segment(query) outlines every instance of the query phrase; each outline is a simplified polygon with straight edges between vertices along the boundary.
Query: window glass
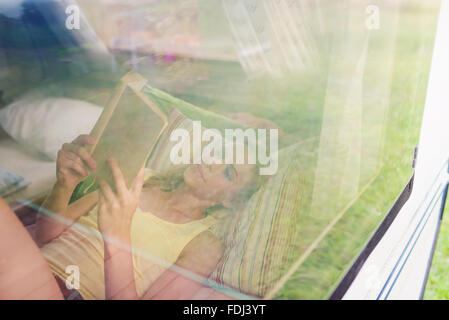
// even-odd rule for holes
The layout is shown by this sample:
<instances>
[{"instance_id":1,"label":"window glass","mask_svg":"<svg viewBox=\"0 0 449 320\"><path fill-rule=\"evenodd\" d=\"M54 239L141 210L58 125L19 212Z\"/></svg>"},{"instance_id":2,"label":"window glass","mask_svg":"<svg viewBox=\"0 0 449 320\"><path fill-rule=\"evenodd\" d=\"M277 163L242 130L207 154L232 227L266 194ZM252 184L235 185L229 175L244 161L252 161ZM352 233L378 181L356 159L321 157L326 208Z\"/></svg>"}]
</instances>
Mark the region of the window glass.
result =
<instances>
[{"instance_id":1,"label":"window glass","mask_svg":"<svg viewBox=\"0 0 449 320\"><path fill-rule=\"evenodd\" d=\"M142 213L134 217L133 235L134 267L138 270L137 293L144 294L167 268L210 289L204 297L230 296L234 298L303 299L327 299L364 247L412 176L414 148L418 141L425 100L440 1L280 0L122 0L75 1L22 0L0 3L0 89L2 93L0 123L6 134L0 141L0 168L16 173L30 181L28 186L5 197L12 204L33 201L38 208L56 180L54 166L59 148L80 134L89 134L104 107L109 107L122 78L132 70L140 76L127 82L147 106L155 106L164 116L167 127L148 158L147 167L156 178L146 180L141 203L143 212L152 211L150 218ZM87 261L89 254L73 240L76 253L64 260L81 267L80 273L96 275L103 272L97 260ZM220 251L219 257L204 255L197 263L206 268L205 275L184 265L173 265L182 253L208 249ZM97 238L92 243L103 244L92 211L68 226L76 230L93 230ZM101 298L105 291L102 278L80 285L83 298ZM55 270L68 262L54 261L58 242L53 241L42 250ZM194 199L176 202L180 209L167 200L187 189ZM192 249L190 241L201 239L207 230L213 236ZM95 185L91 176L75 193ZM43 210L56 220L61 213ZM189 181L194 175L203 179L199 183ZM179 216L189 208L193 207L187 217ZM161 236L155 245L145 243ZM72 200L84 198L78 193Z\"/></svg>"}]
</instances>

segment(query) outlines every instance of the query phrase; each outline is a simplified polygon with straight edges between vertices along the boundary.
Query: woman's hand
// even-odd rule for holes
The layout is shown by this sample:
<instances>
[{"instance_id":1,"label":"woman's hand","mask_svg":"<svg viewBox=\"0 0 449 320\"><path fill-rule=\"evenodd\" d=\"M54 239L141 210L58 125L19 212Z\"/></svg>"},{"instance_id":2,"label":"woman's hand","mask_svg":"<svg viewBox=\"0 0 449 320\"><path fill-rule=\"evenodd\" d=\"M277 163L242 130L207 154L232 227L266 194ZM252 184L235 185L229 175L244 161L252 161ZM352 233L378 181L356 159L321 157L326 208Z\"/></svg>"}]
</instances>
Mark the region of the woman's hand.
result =
<instances>
[{"instance_id":1,"label":"woman's hand","mask_svg":"<svg viewBox=\"0 0 449 320\"><path fill-rule=\"evenodd\" d=\"M104 263L105 285L105 293L106 299L139 299L135 284L132 250L130 248L132 219L137 208L144 180L144 169L142 168L139 173L130 189L127 188L124 178L116 160L110 158L108 162L111 169L115 185L116 193L114 193L111 187L104 181L99 181L100 188L99 199L98 225L104 240Z\"/></svg>"},{"instance_id":2,"label":"woman's hand","mask_svg":"<svg viewBox=\"0 0 449 320\"><path fill-rule=\"evenodd\" d=\"M87 135L80 135L71 143L65 143L60 151L58 151L57 162L57 185L62 188L67 189L73 189L84 179L89 175L89 171L96 168L96 163L95 161L85 147L89 145L93 145L95 142L95 138Z\"/></svg>"},{"instance_id":3,"label":"woman's hand","mask_svg":"<svg viewBox=\"0 0 449 320\"><path fill-rule=\"evenodd\" d=\"M69 206L70 199L73 192L78 183L88 176L90 170L96 168L96 164L85 146L95 144L95 140L92 136L82 135L75 139L72 143L67 143L63 145L62 149L58 151L57 162L57 181L52 190L41 205L41 209L36 224L36 241L41 245L47 243L56 238L71 225L66 221L73 222L81 216L88 212L97 201L94 197L94 193L81 200L76 203ZM49 215L45 212L50 212L64 218L64 222Z\"/></svg>"},{"instance_id":4,"label":"woman's hand","mask_svg":"<svg viewBox=\"0 0 449 320\"><path fill-rule=\"evenodd\" d=\"M112 172L115 184L116 194L106 182L102 181L99 182L100 189L99 198L99 202L98 225L103 237L110 238L126 243L130 242L130 233L132 218L138 206L140 196L144 180L144 168L141 169L133 184L129 190L127 187L123 175L115 159L109 159L108 162Z\"/></svg>"}]
</instances>

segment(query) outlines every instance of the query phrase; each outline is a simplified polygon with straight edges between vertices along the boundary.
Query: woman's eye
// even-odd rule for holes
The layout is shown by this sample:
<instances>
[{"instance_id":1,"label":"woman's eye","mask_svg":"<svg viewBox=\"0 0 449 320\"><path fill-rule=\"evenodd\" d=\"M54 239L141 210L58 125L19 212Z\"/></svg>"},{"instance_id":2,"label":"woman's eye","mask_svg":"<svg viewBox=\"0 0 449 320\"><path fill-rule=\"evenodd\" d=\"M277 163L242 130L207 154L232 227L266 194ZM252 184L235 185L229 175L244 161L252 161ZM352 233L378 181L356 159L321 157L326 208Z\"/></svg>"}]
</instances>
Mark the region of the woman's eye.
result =
<instances>
[{"instance_id":1,"label":"woman's eye","mask_svg":"<svg viewBox=\"0 0 449 320\"><path fill-rule=\"evenodd\" d=\"M229 166L225 168L224 173L225 177L231 182L233 181L232 176L232 174L230 170L230 167Z\"/></svg>"}]
</instances>

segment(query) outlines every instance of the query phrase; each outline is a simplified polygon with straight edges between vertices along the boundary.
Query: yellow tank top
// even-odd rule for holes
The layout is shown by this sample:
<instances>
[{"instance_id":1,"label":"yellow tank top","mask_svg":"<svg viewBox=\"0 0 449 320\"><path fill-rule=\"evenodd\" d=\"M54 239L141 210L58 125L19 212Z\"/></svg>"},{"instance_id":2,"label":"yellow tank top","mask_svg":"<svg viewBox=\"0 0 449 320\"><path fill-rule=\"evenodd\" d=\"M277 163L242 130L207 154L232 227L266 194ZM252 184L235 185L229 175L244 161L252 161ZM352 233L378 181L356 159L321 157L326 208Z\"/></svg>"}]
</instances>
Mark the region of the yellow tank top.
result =
<instances>
[{"instance_id":1,"label":"yellow tank top","mask_svg":"<svg viewBox=\"0 0 449 320\"><path fill-rule=\"evenodd\" d=\"M207 230L215 223L216 219L210 216L203 219L183 224L172 223L161 219L151 213L138 210L133 217L131 232L131 240L133 256L135 281L138 295L142 296L156 279L176 261L186 245L199 234ZM42 251L53 272L63 280L67 279L71 273L66 273L66 267L75 266L79 268L80 289L78 290L84 299L105 299L104 268L104 247L101 234L98 229L97 220L98 207L96 206L89 213L82 217L59 237L43 247Z\"/></svg>"}]
</instances>

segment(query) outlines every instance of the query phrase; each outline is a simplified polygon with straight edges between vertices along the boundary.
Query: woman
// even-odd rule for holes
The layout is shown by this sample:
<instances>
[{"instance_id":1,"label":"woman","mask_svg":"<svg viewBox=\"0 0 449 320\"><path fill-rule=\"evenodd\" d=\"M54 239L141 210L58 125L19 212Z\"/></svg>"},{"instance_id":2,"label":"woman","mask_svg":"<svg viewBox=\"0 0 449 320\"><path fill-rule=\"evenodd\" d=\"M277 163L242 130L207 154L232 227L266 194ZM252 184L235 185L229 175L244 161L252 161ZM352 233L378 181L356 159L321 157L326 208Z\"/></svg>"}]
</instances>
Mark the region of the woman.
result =
<instances>
[{"instance_id":1,"label":"woman","mask_svg":"<svg viewBox=\"0 0 449 320\"><path fill-rule=\"evenodd\" d=\"M67 276L65 267L75 265L80 271L80 292L83 298L130 299L189 299L203 286L191 274L207 278L214 269L222 254L221 242L209 231L215 220L206 214L209 208L219 206L231 207L240 204L256 190L259 184L256 165L202 165L190 166L174 177L155 177L145 173L142 169L131 187L127 188L119 167L114 159L110 159L109 163L115 182L115 190L103 181L99 182L100 190L86 196L69 206L69 200L77 184L85 178L97 165L85 148L90 144L94 144L94 138L80 135L72 144L65 144L58 154L57 165L57 181L52 191L43 204L43 211L57 214L40 214L37 223L36 239L55 276L53 280L43 258L17 221L9 214L2 226L9 224L5 231L11 238L19 236L23 248L14 251L13 259L3 259L0 265L0 297L29 298L58 298L69 295L65 282ZM26 272L26 265L35 270L35 285L22 281L21 272ZM6 248L0 248L0 257L6 257ZM16 271L15 264L23 266L23 271Z\"/></svg>"}]
</instances>

